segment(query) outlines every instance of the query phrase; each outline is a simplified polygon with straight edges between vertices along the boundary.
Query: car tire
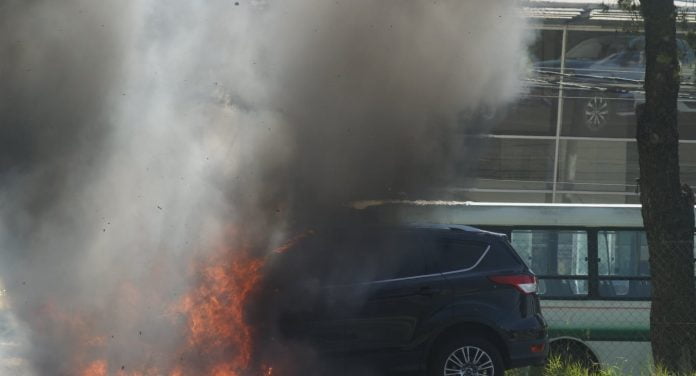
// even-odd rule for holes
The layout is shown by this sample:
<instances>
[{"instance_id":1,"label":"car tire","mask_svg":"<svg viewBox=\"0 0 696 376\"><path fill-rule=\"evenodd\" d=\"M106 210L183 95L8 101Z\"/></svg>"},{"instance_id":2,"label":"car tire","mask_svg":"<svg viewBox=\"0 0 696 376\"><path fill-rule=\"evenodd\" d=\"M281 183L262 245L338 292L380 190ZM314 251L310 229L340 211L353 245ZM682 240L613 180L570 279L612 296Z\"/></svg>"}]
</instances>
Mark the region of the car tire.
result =
<instances>
[{"instance_id":1,"label":"car tire","mask_svg":"<svg viewBox=\"0 0 696 376\"><path fill-rule=\"evenodd\" d=\"M500 376L504 375L503 359L498 349L490 342L480 337L454 336L445 341L436 347L428 372L428 376L457 376L461 375L484 376Z\"/></svg>"},{"instance_id":2,"label":"car tire","mask_svg":"<svg viewBox=\"0 0 696 376\"><path fill-rule=\"evenodd\" d=\"M568 340L559 340L551 343L549 347L549 358L559 358L562 364L577 365L584 369L588 370L590 375L598 374L601 370L601 368L598 360L594 353L586 346L579 342Z\"/></svg>"}]
</instances>

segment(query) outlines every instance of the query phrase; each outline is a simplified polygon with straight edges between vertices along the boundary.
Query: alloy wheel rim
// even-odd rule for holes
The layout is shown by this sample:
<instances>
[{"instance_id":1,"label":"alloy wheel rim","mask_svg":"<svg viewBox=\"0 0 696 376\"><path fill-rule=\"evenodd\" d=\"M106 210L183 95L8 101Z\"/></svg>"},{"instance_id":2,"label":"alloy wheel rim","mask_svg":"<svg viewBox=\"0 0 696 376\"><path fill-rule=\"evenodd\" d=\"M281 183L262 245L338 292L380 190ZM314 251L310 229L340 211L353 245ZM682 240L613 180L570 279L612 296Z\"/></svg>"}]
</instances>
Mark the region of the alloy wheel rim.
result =
<instances>
[{"instance_id":1,"label":"alloy wheel rim","mask_svg":"<svg viewBox=\"0 0 696 376\"><path fill-rule=\"evenodd\" d=\"M492 359L488 353L480 348L475 346L464 346L453 351L448 357L445 362L443 376L494 376L494 367Z\"/></svg>"},{"instance_id":2,"label":"alloy wheel rim","mask_svg":"<svg viewBox=\"0 0 696 376\"><path fill-rule=\"evenodd\" d=\"M586 125L592 130L597 130L601 128L606 124L607 118L609 114L608 103L604 97L596 96L589 100L585 108L585 117Z\"/></svg>"}]
</instances>

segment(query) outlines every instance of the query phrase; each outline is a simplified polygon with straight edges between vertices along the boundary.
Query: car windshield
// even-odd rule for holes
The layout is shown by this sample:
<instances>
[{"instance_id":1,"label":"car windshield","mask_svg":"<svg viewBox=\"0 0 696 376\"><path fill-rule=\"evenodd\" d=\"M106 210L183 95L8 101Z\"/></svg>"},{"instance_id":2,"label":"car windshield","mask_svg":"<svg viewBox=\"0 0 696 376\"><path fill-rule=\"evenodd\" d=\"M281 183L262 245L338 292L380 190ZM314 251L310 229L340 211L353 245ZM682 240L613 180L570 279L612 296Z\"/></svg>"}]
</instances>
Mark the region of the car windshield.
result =
<instances>
[{"instance_id":1,"label":"car windshield","mask_svg":"<svg viewBox=\"0 0 696 376\"><path fill-rule=\"evenodd\" d=\"M642 37L631 38L623 37L606 36L588 39L581 42L567 52L566 58L573 60L590 60L594 61L603 59L614 54L633 49L640 45L643 39Z\"/></svg>"},{"instance_id":2,"label":"car windshield","mask_svg":"<svg viewBox=\"0 0 696 376\"><path fill-rule=\"evenodd\" d=\"M567 52L566 57L567 59L588 60L596 60L602 58L602 45L598 39L590 39L582 42Z\"/></svg>"},{"instance_id":3,"label":"car windshield","mask_svg":"<svg viewBox=\"0 0 696 376\"><path fill-rule=\"evenodd\" d=\"M598 37L585 40L581 42L574 47L567 51L566 59L571 60L596 61L606 61L620 59L627 60L633 62L644 62L643 52L645 48L645 37ZM681 39L677 39L678 52L680 60L690 62L693 53L687 42Z\"/></svg>"}]
</instances>

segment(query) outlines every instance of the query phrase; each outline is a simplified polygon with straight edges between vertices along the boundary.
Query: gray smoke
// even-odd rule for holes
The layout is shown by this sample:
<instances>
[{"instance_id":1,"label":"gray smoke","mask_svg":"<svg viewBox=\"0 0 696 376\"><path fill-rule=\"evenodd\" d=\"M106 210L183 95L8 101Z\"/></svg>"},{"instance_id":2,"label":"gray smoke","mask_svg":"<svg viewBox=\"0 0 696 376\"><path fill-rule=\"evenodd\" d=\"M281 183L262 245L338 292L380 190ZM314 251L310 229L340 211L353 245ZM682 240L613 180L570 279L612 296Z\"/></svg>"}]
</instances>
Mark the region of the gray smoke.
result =
<instances>
[{"instance_id":1,"label":"gray smoke","mask_svg":"<svg viewBox=\"0 0 696 376\"><path fill-rule=\"evenodd\" d=\"M179 350L186 337L182 319L171 306L198 281L189 266L223 245L234 248L247 243L259 254L281 241L286 229L308 221L331 220L334 208L354 199L396 197L422 198L460 173L452 163L463 156L458 113L509 103L521 92L519 77L529 36L511 1L334 1L306 0L290 2L213 0L202 3L186 1L97 2L85 0L5 0L0 6L0 277L6 288L12 313L22 323L17 330L27 343L21 356L36 374L74 374L95 359L107 359L110 374L124 367L125 371L169 370L181 363L208 362L203 359L183 359Z\"/></svg>"},{"instance_id":2,"label":"gray smoke","mask_svg":"<svg viewBox=\"0 0 696 376\"><path fill-rule=\"evenodd\" d=\"M331 205L360 197L385 197L405 194L411 197L423 197L432 188L445 186L459 171L453 169L453 156L462 157L461 126L457 116L463 111L474 111L481 105L504 105L519 93L519 69L525 55L523 21L515 16L513 3L509 2L409 2L405 3L361 1L331 3L312 1L284 10L274 29L275 68L272 76L279 89L272 94L271 103L291 125L288 137L296 147L288 186L298 212L307 213L307 206ZM303 35L299 40L286 40L285 35Z\"/></svg>"}]
</instances>

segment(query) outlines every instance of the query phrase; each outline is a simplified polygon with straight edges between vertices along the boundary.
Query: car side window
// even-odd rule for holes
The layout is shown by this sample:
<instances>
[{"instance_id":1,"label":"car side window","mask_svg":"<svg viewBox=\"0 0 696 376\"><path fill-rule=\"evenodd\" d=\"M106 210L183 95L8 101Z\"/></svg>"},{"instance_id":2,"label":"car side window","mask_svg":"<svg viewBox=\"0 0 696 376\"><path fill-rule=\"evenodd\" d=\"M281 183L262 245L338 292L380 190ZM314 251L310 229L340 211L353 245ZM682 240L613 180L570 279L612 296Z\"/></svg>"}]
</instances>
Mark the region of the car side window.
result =
<instances>
[{"instance_id":1,"label":"car side window","mask_svg":"<svg viewBox=\"0 0 696 376\"><path fill-rule=\"evenodd\" d=\"M273 256L268 264L269 272L269 277L279 280L281 284L299 280L320 279L326 269L322 245L317 236L311 236L293 243L285 245L274 252ZM291 271L302 270L299 276Z\"/></svg>"},{"instance_id":2,"label":"car side window","mask_svg":"<svg viewBox=\"0 0 696 376\"><path fill-rule=\"evenodd\" d=\"M396 232L381 232L357 233L332 246L326 273L326 280L328 284L340 284L361 283L411 277L428 274L426 263L422 252L420 240L412 233L394 231Z\"/></svg>"},{"instance_id":3,"label":"car side window","mask_svg":"<svg viewBox=\"0 0 696 376\"><path fill-rule=\"evenodd\" d=\"M473 268L481 262L489 250L489 244L481 242L451 239L439 239L429 243L427 252L433 256L434 261L440 272L448 272L460 270L465 270Z\"/></svg>"},{"instance_id":4,"label":"car side window","mask_svg":"<svg viewBox=\"0 0 696 376\"><path fill-rule=\"evenodd\" d=\"M374 244L378 244L381 251L374 253L376 259L375 261L377 268L374 280L394 279L412 277L427 274L426 266L421 243L419 239L413 235L399 234L393 234L379 240Z\"/></svg>"}]
</instances>

